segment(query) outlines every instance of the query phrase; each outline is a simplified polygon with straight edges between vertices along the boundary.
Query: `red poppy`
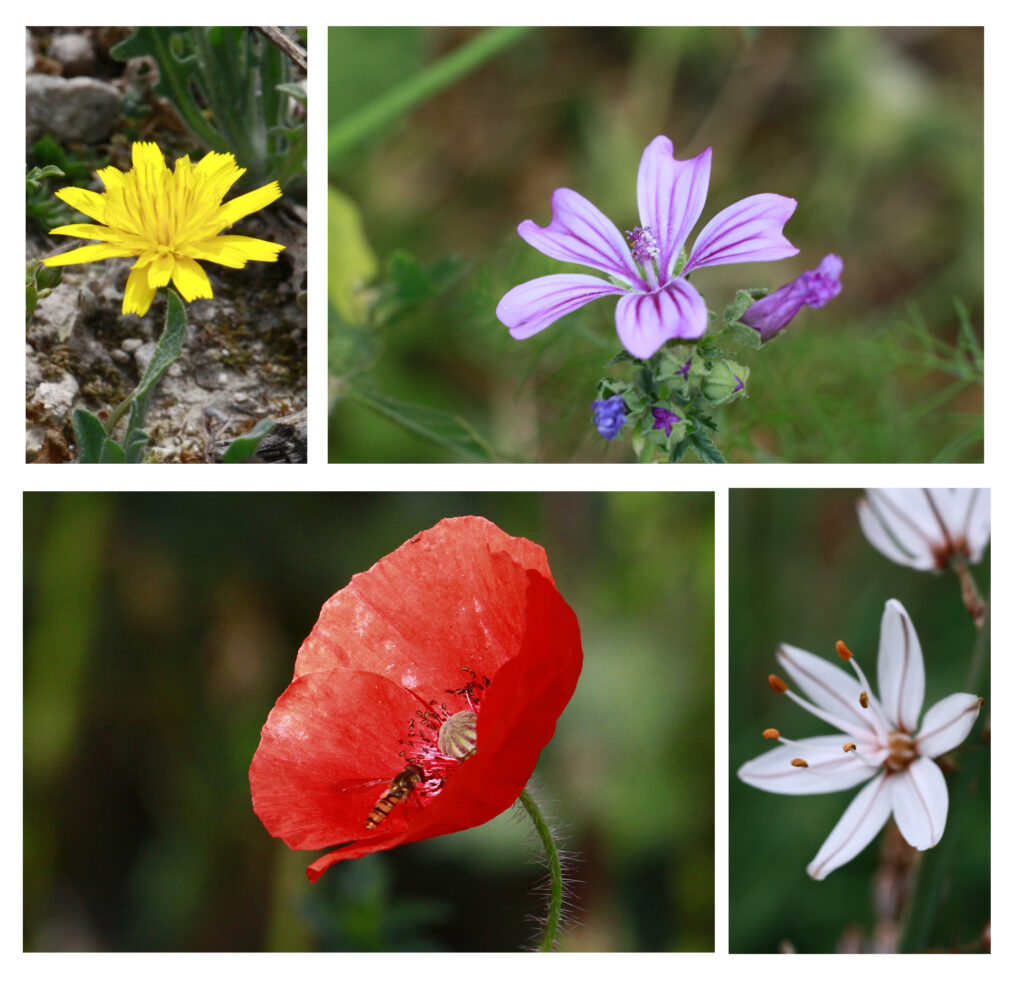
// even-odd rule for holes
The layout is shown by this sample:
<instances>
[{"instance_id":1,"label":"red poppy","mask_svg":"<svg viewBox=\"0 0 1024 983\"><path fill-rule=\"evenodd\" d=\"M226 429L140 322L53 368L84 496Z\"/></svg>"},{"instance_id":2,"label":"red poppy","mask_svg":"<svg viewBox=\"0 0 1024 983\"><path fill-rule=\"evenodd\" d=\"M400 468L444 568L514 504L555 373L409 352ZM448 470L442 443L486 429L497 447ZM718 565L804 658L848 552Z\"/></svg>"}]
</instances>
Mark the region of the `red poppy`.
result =
<instances>
[{"instance_id":1,"label":"red poppy","mask_svg":"<svg viewBox=\"0 0 1024 983\"><path fill-rule=\"evenodd\" d=\"M294 679L270 712L249 772L254 810L269 831L295 849L317 849L342 844L306 868L311 882L337 861L482 824L507 809L521 793L575 688L583 661L577 618L554 586L544 550L528 540L510 537L483 517L460 517L446 520L409 540L329 599L297 656Z\"/></svg>"}]
</instances>

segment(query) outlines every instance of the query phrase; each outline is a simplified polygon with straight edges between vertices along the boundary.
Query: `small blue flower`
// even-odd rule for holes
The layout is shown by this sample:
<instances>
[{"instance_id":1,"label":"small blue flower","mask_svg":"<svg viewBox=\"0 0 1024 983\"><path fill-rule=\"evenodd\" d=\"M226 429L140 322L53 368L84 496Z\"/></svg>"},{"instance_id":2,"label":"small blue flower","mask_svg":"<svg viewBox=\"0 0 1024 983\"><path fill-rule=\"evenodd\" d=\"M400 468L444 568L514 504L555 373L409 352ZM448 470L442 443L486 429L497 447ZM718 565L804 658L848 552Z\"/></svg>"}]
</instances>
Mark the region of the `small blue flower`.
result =
<instances>
[{"instance_id":1,"label":"small blue flower","mask_svg":"<svg viewBox=\"0 0 1024 983\"><path fill-rule=\"evenodd\" d=\"M594 411L593 422L600 436L609 441L614 439L626 422L625 404L622 395L616 395L606 400L596 400L591 405Z\"/></svg>"}]
</instances>

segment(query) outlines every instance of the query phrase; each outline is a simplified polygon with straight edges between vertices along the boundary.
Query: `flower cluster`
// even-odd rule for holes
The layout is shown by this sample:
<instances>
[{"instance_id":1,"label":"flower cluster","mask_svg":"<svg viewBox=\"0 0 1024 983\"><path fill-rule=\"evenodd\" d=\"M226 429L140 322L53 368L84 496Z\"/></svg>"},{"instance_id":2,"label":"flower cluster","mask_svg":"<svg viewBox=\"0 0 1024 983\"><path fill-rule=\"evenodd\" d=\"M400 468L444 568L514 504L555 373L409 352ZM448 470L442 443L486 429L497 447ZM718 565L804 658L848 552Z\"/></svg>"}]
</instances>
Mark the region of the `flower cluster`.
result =
<instances>
[{"instance_id":1,"label":"flower cluster","mask_svg":"<svg viewBox=\"0 0 1024 983\"><path fill-rule=\"evenodd\" d=\"M270 712L249 772L254 810L269 831L293 849L336 847L309 865L307 875L314 881L334 862L482 824L507 809L521 793L574 690L583 662L577 619L555 587L543 548L527 540L510 537L483 517L450 518L411 539L328 600L296 659L294 678Z\"/></svg>"},{"instance_id":2,"label":"flower cluster","mask_svg":"<svg viewBox=\"0 0 1024 983\"><path fill-rule=\"evenodd\" d=\"M73 224L51 229L51 233L99 241L43 260L45 266L61 266L117 257L137 257L125 287L122 313L146 314L158 289L172 282L186 301L213 297L210 281L197 259L242 269L248 261L274 262L284 246L248 236L220 234L225 228L278 199L282 193L277 181L223 203L227 190L245 173L232 154L211 152L194 165L188 156L177 159L173 173L168 167L156 143L133 143L131 169L126 174L111 166L97 172L106 189L103 193L72 187L57 190L57 197L100 224Z\"/></svg>"}]
</instances>

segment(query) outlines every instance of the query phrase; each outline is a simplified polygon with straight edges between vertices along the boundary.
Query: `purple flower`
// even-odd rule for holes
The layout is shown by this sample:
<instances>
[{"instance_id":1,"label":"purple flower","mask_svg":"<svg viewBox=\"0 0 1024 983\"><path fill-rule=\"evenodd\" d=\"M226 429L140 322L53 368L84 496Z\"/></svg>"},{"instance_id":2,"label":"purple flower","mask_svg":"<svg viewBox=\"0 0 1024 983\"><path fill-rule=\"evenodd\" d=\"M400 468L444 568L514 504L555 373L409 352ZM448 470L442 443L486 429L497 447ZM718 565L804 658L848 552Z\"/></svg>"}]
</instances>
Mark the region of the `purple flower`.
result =
<instances>
[{"instance_id":1,"label":"purple flower","mask_svg":"<svg viewBox=\"0 0 1024 983\"><path fill-rule=\"evenodd\" d=\"M591 405L594 411L593 422L599 434L608 441L613 440L625 423L626 419L624 398L620 395L615 395L608 399L594 401Z\"/></svg>"},{"instance_id":2,"label":"purple flower","mask_svg":"<svg viewBox=\"0 0 1024 983\"><path fill-rule=\"evenodd\" d=\"M666 435L670 435L673 425L680 421L680 417L672 412L662 408L653 408L654 425L652 429L663 429Z\"/></svg>"},{"instance_id":3,"label":"purple flower","mask_svg":"<svg viewBox=\"0 0 1024 983\"><path fill-rule=\"evenodd\" d=\"M739 320L757 330L762 341L767 341L787 326L803 306L819 308L839 294L842 288L839 278L843 268L843 261L835 254L827 254L815 270L804 272L797 279L751 305Z\"/></svg>"},{"instance_id":4,"label":"purple flower","mask_svg":"<svg viewBox=\"0 0 1024 983\"><path fill-rule=\"evenodd\" d=\"M688 381L688 378L691 367L692 361L691 357L683 366L679 368L675 374L682 374L684 378L684 381Z\"/></svg>"},{"instance_id":5,"label":"purple flower","mask_svg":"<svg viewBox=\"0 0 1024 983\"><path fill-rule=\"evenodd\" d=\"M758 194L739 201L717 214L698 235L688 260L678 269L686 241L707 201L712 148L689 160L674 160L672 140L659 135L646 147L640 163L637 185L640 224L623 237L611 220L577 192L562 187L552 194L552 222L543 228L528 220L519 224L519 235L547 256L597 269L611 279L573 273L543 276L513 288L499 302L496 314L516 339L529 337L594 299L608 295L620 295L615 314L618 335L624 347L637 358L649 358L670 338L701 338L707 326L707 311L702 297L684 277L697 268L722 264L783 259L799 252L782 234L782 227L796 209L796 200L774 194Z\"/></svg>"}]
</instances>

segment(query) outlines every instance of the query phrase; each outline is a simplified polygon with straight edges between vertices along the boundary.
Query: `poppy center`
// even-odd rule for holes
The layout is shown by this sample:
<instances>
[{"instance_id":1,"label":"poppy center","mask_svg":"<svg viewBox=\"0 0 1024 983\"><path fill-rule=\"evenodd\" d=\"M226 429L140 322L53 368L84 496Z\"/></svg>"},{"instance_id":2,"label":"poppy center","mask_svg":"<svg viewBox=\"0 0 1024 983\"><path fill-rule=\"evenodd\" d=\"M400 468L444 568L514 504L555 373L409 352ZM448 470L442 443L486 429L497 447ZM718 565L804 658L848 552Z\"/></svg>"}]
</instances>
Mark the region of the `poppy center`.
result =
<instances>
[{"instance_id":1,"label":"poppy center","mask_svg":"<svg viewBox=\"0 0 1024 983\"><path fill-rule=\"evenodd\" d=\"M460 760L467 758L475 752L476 748L477 730L476 731L477 714L470 710L463 710L449 717L442 723L438 733L438 749L446 756Z\"/></svg>"}]
</instances>

